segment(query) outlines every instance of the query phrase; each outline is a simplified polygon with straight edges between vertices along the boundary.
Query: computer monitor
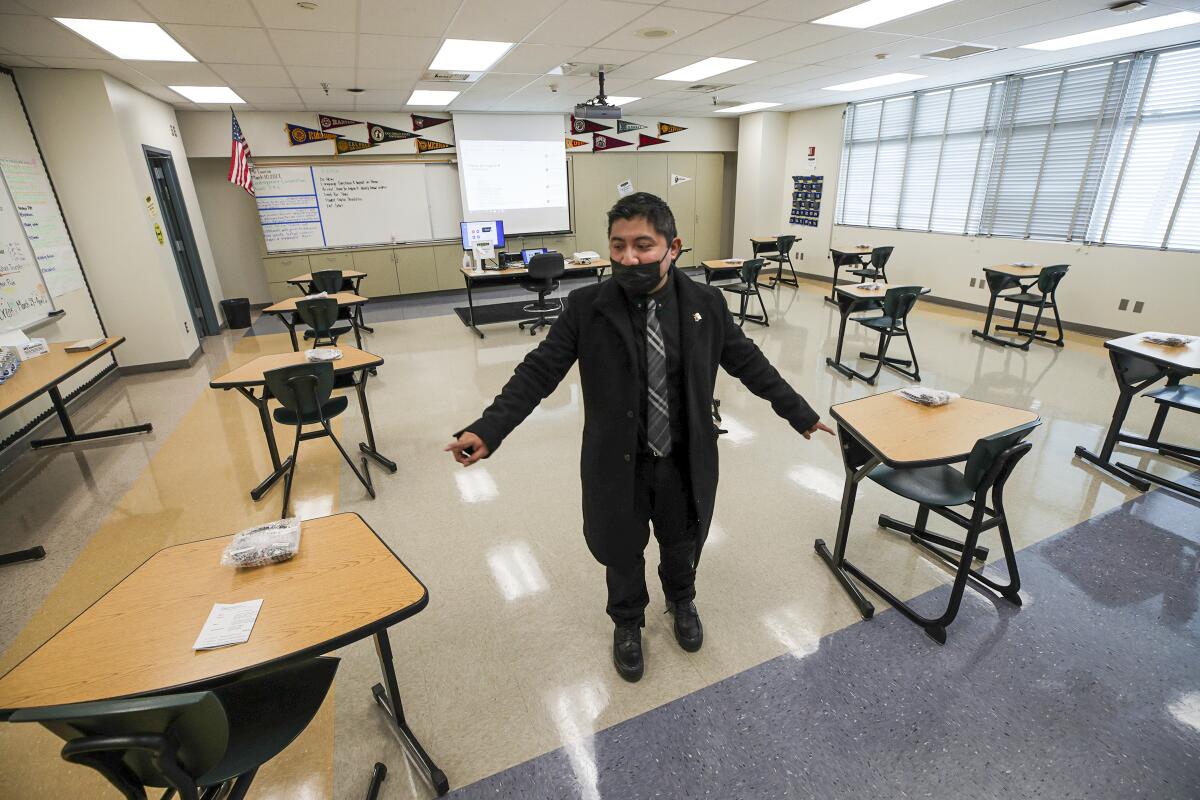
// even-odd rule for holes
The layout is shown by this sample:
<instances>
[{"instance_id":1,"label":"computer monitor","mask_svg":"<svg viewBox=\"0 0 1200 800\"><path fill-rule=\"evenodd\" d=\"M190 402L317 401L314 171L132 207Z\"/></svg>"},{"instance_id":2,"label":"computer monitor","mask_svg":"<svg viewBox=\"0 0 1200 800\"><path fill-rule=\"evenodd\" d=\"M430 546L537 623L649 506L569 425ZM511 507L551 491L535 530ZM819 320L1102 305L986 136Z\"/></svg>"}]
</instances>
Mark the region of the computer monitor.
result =
<instances>
[{"instance_id":1,"label":"computer monitor","mask_svg":"<svg viewBox=\"0 0 1200 800\"><path fill-rule=\"evenodd\" d=\"M464 250L470 251L474 242L479 241L489 242L498 248L504 246L505 240L503 221L499 220L491 221L464 221L460 223L462 246Z\"/></svg>"},{"instance_id":2,"label":"computer monitor","mask_svg":"<svg viewBox=\"0 0 1200 800\"><path fill-rule=\"evenodd\" d=\"M521 252L521 256L524 263L527 266L535 255L548 252L546 248L532 248L530 249L523 249Z\"/></svg>"}]
</instances>

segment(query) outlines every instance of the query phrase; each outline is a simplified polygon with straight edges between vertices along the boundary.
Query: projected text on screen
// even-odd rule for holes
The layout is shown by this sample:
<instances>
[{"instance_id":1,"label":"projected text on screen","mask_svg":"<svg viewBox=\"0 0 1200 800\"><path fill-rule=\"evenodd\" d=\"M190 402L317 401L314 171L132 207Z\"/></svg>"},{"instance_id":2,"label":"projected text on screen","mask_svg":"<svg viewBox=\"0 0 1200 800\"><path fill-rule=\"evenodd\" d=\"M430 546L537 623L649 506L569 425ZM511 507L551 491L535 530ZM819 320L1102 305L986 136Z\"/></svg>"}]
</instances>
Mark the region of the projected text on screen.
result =
<instances>
[{"instance_id":1,"label":"projected text on screen","mask_svg":"<svg viewBox=\"0 0 1200 800\"><path fill-rule=\"evenodd\" d=\"M460 142L459 159L469 207L472 211L566 207L568 203L568 189L562 142L527 141L465 140Z\"/></svg>"}]
</instances>

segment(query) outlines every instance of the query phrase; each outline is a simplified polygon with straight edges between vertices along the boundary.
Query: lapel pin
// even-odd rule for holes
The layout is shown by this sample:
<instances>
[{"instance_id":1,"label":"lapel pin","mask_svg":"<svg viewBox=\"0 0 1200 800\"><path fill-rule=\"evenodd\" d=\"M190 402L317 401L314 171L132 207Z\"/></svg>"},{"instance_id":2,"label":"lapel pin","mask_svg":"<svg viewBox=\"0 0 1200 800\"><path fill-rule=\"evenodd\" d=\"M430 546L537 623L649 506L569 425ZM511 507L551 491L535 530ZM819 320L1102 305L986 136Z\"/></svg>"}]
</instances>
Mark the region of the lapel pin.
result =
<instances>
[{"instance_id":1,"label":"lapel pin","mask_svg":"<svg viewBox=\"0 0 1200 800\"><path fill-rule=\"evenodd\" d=\"M698 322L702 320L702 316L699 312L695 312L693 316L694 321Z\"/></svg>"}]
</instances>

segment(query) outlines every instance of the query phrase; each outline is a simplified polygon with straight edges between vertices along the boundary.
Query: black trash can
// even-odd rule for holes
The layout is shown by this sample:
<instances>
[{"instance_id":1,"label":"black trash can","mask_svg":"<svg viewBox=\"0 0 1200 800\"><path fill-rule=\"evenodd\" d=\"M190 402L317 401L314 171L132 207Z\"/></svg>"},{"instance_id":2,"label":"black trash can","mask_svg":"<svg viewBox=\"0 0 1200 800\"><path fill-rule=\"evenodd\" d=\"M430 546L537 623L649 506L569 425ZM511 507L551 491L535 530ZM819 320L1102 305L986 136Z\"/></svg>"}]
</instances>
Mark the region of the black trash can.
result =
<instances>
[{"instance_id":1,"label":"black trash can","mask_svg":"<svg viewBox=\"0 0 1200 800\"><path fill-rule=\"evenodd\" d=\"M251 327L250 304L248 298L232 298L221 300L220 304L228 325L229 329L242 329Z\"/></svg>"}]
</instances>

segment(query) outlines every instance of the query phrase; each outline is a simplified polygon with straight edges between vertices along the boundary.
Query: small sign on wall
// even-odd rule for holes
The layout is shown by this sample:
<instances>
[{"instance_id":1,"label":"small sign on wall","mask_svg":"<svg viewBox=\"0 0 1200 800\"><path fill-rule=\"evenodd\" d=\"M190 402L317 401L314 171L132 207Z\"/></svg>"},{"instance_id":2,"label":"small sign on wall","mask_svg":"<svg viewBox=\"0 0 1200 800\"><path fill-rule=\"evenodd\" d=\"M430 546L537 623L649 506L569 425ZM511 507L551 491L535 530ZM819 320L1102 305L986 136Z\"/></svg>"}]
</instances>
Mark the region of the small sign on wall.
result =
<instances>
[{"instance_id":1,"label":"small sign on wall","mask_svg":"<svg viewBox=\"0 0 1200 800\"><path fill-rule=\"evenodd\" d=\"M631 179L626 179L617 185L617 189L619 197L625 197L634 193L634 188Z\"/></svg>"}]
</instances>

